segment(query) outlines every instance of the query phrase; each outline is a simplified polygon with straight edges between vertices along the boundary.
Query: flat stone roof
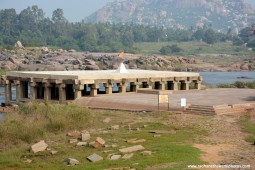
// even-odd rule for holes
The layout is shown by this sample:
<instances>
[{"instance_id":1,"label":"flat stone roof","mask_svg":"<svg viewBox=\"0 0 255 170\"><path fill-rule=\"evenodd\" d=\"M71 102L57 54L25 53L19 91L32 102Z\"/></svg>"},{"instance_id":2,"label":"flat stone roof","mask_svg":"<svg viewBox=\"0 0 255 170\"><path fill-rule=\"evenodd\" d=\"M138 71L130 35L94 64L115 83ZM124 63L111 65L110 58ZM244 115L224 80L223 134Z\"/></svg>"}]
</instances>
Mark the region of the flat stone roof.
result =
<instances>
[{"instance_id":1,"label":"flat stone roof","mask_svg":"<svg viewBox=\"0 0 255 170\"><path fill-rule=\"evenodd\" d=\"M201 75L198 73L183 72L165 71L141 70L134 70L129 69L127 73L117 73L116 70L105 70L87 71L89 70L83 71L11 71L6 73L7 78L8 77L12 77L31 78L36 78L57 79L75 79L82 80L86 79L87 80L108 79L114 79L131 78L129 79L136 78L158 78L179 77L198 77Z\"/></svg>"}]
</instances>

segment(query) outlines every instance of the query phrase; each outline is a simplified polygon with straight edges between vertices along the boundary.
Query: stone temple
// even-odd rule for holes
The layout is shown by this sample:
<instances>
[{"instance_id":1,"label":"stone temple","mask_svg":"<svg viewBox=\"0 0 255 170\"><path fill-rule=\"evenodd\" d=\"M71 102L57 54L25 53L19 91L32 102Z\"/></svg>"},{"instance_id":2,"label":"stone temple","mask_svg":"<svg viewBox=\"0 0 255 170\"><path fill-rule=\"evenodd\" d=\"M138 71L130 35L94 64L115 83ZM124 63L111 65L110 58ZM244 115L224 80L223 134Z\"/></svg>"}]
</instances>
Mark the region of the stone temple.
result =
<instances>
[{"instance_id":1,"label":"stone temple","mask_svg":"<svg viewBox=\"0 0 255 170\"><path fill-rule=\"evenodd\" d=\"M119 93L136 92L139 88L144 89L169 90L170 91L189 90L190 88L200 90L201 86L202 78L199 73L182 72L162 71L140 70L126 70L121 64L119 70L82 71L11 71L6 73L6 75L1 77L1 84L5 86L5 104L25 102L30 101L63 103L70 102L82 97L93 97L98 95Z\"/></svg>"}]
</instances>

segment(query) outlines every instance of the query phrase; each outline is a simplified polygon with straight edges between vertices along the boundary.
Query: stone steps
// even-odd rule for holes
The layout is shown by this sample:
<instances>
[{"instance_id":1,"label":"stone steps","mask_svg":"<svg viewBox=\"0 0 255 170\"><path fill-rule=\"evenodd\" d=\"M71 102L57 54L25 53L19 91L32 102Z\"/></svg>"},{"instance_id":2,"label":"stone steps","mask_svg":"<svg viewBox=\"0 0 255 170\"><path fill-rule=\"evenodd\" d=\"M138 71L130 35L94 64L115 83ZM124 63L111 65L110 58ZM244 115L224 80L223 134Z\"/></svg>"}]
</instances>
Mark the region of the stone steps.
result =
<instances>
[{"instance_id":1,"label":"stone steps","mask_svg":"<svg viewBox=\"0 0 255 170\"><path fill-rule=\"evenodd\" d=\"M247 111L245 110L247 109L240 107L235 107L228 105L209 106L201 105L190 105L185 111L185 113L189 114L193 114L210 115L216 115L229 114L233 114L243 112Z\"/></svg>"},{"instance_id":2,"label":"stone steps","mask_svg":"<svg viewBox=\"0 0 255 170\"><path fill-rule=\"evenodd\" d=\"M186 109L185 112L186 113L190 114L194 114L209 115L215 115L216 113L213 107L214 106L210 106L196 105L192 105Z\"/></svg>"}]
</instances>

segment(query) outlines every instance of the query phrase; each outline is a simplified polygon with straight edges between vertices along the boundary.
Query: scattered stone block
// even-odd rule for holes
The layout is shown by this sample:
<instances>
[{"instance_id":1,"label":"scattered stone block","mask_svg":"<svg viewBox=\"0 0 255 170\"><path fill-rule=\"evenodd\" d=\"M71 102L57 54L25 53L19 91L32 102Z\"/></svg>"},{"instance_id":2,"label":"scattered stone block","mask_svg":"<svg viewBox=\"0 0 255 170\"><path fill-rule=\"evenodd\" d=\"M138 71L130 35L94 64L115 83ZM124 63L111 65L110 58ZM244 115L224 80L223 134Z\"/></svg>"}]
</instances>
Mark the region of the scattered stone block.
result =
<instances>
[{"instance_id":1,"label":"scattered stone block","mask_svg":"<svg viewBox=\"0 0 255 170\"><path fill-rule=\"evenodd\" d=\"M107 118L102 121L105 123L109 123L111 120L111 118Z\"/></svg>"},{"instance_id":2,"label":"scattered stone block","mask_svg":"<svg viewBox=\"0 0 255 170\"><path fill-rule=\"evenodd\" d=\"M64 162L68 163L66 164L70 166L78 165L79 163L79 161L73 158L69 158Z\"/></svg>"},{"instance_id":3,"label":"scattered stone block","mask_svg":"<svg viewBox=\"0 0 255 170\"><path fill-rule=\"evenodd\" d=\"M50 153L53 155L59 152L57 151L51 151Z\"/></svg>"},{"instance_id":4,"label":"scattered stone block","mask_svg":"<svg viewBox=\"0 0 255 170\"><path fill-rule=\"evenodd\" d=\"M111 150L107 150L103 151L103 153L108 153L113 151Z\"/></svg>"},{"instance_id":5,"label":"scattered stone block","mask_svg":"<svg viewBox=\"0 0 255 170\"><path fill-rule=\"evenodd\" d=\"M159 134L155 135L152 136L156 138L157 137L161 137L161 135Z\"/></svg>"},{"instance_id":6,"label":"scattered stone block","mask_svg":"<svg viewBox=\"0 0 255 170\"><path fill-rule=\"evenodd\" d=\"M137 151L142 150L146 149L141 145L135 145L135 146L124 148L118 150L122 153L128 153Z\"/></svg>"},{"instance_id":7,"label":"scattered stone block","mask_svg":"<svg viewBox=\"0 0 255 170\"><path fill-rule=\"evenodd\" d=\"M79 141L76 139L69 139L69 141L68 139L69 143L77 143Z\"/></svg>"},{"instance_id":8,"label":"scattered stone block","mask_svg":"<svg viewBox=\"0 0 255 170\"><path fill-rule=\"evenodd\" d=\"M77 146L86 146L87 144L87 142L79 142L78 141Z\"/></svg>"},{"instance_id":9,"label":"scattered stone block","mask_svg":"<svg viewBox=\"0 0 255 170\"><path fill-rule=\"evenodd\" d=\"M134 144L139 143L145 142L147 140L143 139L138 139L140 140L136 139L133 139L129 140L126 142Z\"/></svg>"},{"instance_id":10,"label":"scattered stone block","mask_svg":"<svg viewBox=\"0 0 255 170\"><path fill-rule=\"evenodd\" d=\"M119 125L113 125L115 126L110 126L112 127L108 129L112 130L119 130Z\"/></svg>"},{"instance_id":11,"label":"scattered stone block","mask_svg":"<svg viewBox=\"0 0 255 170\"><path fill-rule=\"evenodd\" d=\"M34 153L40 152L41 151L45 151L48 146L44 141L45 140L41 140L41 141L31 146L30 151Z\"/></svg>"},{"instance_id":12,"label":"scattered stone block","mask_svg":"<svg viewBox=\"0 0 255 170\"><path fill-rule=\"evenodd\" d=\"M93 146L95 142L96 141L93 141L89 143L89 146L92 147L93 147Z\"/></svg>"},{"instance_id":13,"label":"scattered stone block","mask_svg":"<svg viewBox=\"0 0 255 170\"><path fill-rule=\"evenodd\" d=\"M132 153L128 154L126 154L121 158L125 160L131 159L134 155L133 153Z\"/></svg>"},{"instance_id":14,"label":"scattered stone block","mask_svg":"<svg viewBox=\"0 0 255 170\"><path fill-rule=\"evenodd\" d=\"M106 142L100 137L97 137L93 145L94 148L99 148L105 145Z\"/></svg>"},{"instance_id":15,"label":"scattered stone block","mask_svg":"<svg viewBox=\"0 0 255 170\"><path fill-rule=\"evenodd\" d=\"M28 164L32 163L32 160L27 158L26 158L22 161L25 163L30 163Z\"/></svg>"},{"instance_id":16,"label":"scattered stone block","mask_svg":"<svg viewBox=\"0 0 255 170\"><path fill-rule=\"evenodd\" d=\"M90 139L91 135L90 137L90 133L81 133L81 139L82 141L86 141Z\"/></svg>"},{"instance_id":17,"label":"scattered stone block","mask_svg":"<svg viewBox=\"0 0 255 170\"><path fill-rule=\"evenodd\" d=\"M117 160L121 158L121 155L112 155L110 158L110 160Z\"/></svg>"},{"instance_id":18,"label":"scattered stone block","mask_svg":"<svg viewBox=\"0 0 255 170\"><path fill-rule=\"evenodd\" d=\"M111 147L114 148L118 147L118 145L114 144L112 144Z\"/></svg>"},{"instance_id":19,"label":"scattered stone block","mask_svg":"<svg viewBox=\"0 0 255 170\"><path fill-rule=\"evenodd\" d=\"M140 153L144 156L148 156L152 155L152 151L144 151Z\"/></svg>"},{"instance_id":20,"label":"scattered stone block","mask_svg":"<svg viewBox=\"0 0 255 170\"><path fill-rule=\"evenodd\" d=\"M70 132L69 133L68 131L67 136L72 137L78 137L82 134L78 131L76 130Z\"/></svg>"},{"instance_id":21,"label":"scattered stone block","mask_svg":"<svg viewBox=\"0 0 255 170\"><path fill-rule=\"evenodd\" d=\"M97 162L104 159L103 158L103 157L100 156L94 153L95 154L93 154L86 158L90 161L93 162Z\"/></svg>"}]
</instances>

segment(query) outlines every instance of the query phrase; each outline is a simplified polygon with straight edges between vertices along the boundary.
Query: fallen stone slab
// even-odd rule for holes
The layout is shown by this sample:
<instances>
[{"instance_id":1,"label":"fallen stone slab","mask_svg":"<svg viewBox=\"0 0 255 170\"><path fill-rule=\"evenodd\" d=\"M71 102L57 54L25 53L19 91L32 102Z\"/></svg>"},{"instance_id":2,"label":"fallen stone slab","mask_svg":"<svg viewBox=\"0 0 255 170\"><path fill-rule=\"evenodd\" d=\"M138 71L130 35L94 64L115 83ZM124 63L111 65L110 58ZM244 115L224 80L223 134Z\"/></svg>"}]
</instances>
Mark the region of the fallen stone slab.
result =
<instances>
[{"instance_id":1,"label":"fallen stone slab","mask_svg":"<svg viewBox=\"0 0 255 170\"><path fill-rule=\"evenodd\" d=\"M142 150L146 149L141 145L135 145L135 146L124 148L118 150L122 153L128 153L137 151Z\"/></svg>"},{"instance_id":2,"label":"fallen stone slab","mask_svg":"<svg viewBox=\"0 0 255 170\"><path fill-rule=\"evenodd\" d=\"M106 118L102 121L105 123L109 123L111 120L111 118Z\"/></svg>"},{"instance_id":3,"label":"fallen stone slab","mask_svg":"<svg viewBox=\"0 0 255 170\"><path fill-rule=\"evenodd\" d=\"M90 134L87 130L83 130L82 132L81 130L81 139L82 141L86 141L90 139L91 135Z\"/></svg>"},{"instance_id":4,"label":"fallen stone slab","mask_svg":"<svg viewBox=\"0 0 255 170\"><path fill-rule=\"evenodd\" d=\"M144 139L131 139L126 141L129 143L135 144L138 143L146 142L146 140Z\"/></svg>"},{"instance_id":5,"label":"fallen stone slab","mask_svg":"<svg viewBox=\"0 0 255 170\"><path fill-rule=\"evenodd\" d=\"M66 161L67 165L72 166L80 164L79 163L79 161L73 158L69 158L67 159L66 159L65 163Z\"/></svg>"},{"instance_id":6,"label":"fallen stone slab","mask_svg":"<svg viewBox=\"0 0 255 170\"><path fill-rule=\"evenodd\" d=\"M109 128L111 130L119 130L119 125L114 125Z\"/></svg>"},{"instance_id":7,"label":"fallen stone slab","mask_svg":"<svg viewBox=\"0 0 255 170\"><path fill-rule=\"evenodd\" d=\"M58 153L58 151L51 151L50 153L53 155Z\"/></svg>"},{"instance_id":8,"label":"fallen stone slab","mask_svg":"<svg viewBox=\"0 0 255 170\"><path fill-rule=\"evenodd\" d=\"M78 141L77 146L86 146L87 144L87 142L79 142Z\"/></svg>"},{"instance_id":9,"label":"fallen stone slab","mask_svg":"<svg viewBox=\"0 0 255 170\"><path fill-rule=\"evenodd\" d=\"M128 154L126 154L121 158L125 160L131 159L134 155L133 153L132 153Z\"/></svg>"},{"instance_id":10,"label":"fallen stone slab","mask_svg":"<svg viewBox=\"0 0 255 170\"><path fill-rule=\"evenodd\" d=\"M79 141L76 139L69 139L69 143L77 143Z\"/></svg>"},{"instance_id":11,"label":"fallen stone slab","mask_svg":"<svg viewBox=\"0 0 255 170\"><path fill-rule=\"evenodd\" d=\"M94 153L94 154L91 155L87 157L88 160L92 162L97 162L103 160L103 157L100 156Z\"/></svg>"},{"instance_id":12,"label":"fallen stone slab","mask_svg":"<svg viewBox=\"0 0 255 170\"><path fill-rule=\"evenodd\" d=\"M30 151L34 153L40 152L41 151L45 151L48 146L45 142L46 141L42 140L41 141L31 146Z\"/></svg>"},{"instance_id":13,"label":"fallen stone slab","mask_svg":"<svg viewBox=\"0 0 255 170\"><path fill-rule=\"evenodd\" d=\"M144 151L140 153L144 156L147 156L152 155L152 151Z\"/></svg>"},{"instance_id":14,"label":"fallen stone slab","mask_svg":"<svg viewBox=\"0 0 255 170\"><path fill-rule=\"evenodd\" d=\"M110 158L110 160L117 160L121 158L121 155L112 155Z\"/></svg>"}]
</instances>

